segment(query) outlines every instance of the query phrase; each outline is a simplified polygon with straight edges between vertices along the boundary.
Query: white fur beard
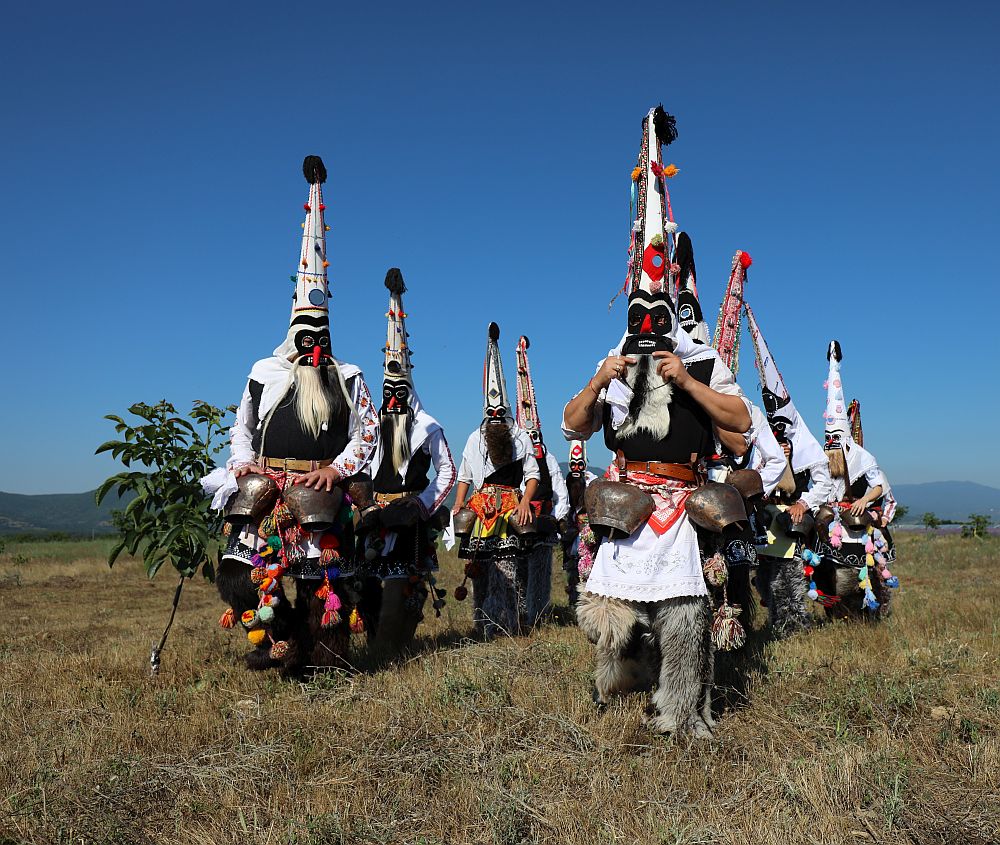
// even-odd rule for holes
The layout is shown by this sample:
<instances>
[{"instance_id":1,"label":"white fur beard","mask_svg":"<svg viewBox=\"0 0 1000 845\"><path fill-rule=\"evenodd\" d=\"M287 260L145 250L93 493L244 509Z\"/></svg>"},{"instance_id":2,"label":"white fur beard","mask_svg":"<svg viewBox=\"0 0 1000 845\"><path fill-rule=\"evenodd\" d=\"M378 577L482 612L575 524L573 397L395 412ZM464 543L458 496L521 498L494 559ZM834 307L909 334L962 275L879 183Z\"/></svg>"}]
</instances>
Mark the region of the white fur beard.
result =
<instances>
[{"instance_id":1,"label":"white fur beard","mask_svg":"<svg viewBox=\"0 0 1000 845\"><path fill-rule=\"evenodd\" d=\"M668 435L670 428L670 404L672 400L672 384L664 382L656 370L657 360L649 356L636 356L641 361L629 369L625 381L628 386L633 389L640 378L644 378L646 392L643 403L635 420L629 413L616 433L619 438L625 438L644 430L657 439L663 439ZM648 359L648 368L644 367L641 362L642 357Z\"/></svg>"},{"instance_id":2,"label":"white fur beard","mask_svg":"<svg viewBox=\"0 0 1000 845\"><path fill-rule=\"evenodd\" d=\"M301 359L293 365L292 376L295 386L295 409L297 418L307 432L312 436L318 438L324 424L329 421L332 411L332 400L322 380L320 369L303 363Z\"/></svg>"},{"instance_id":3,"label":"white fur beard","mask_svg":"<svg viewBox=\"0 0 1000 845\"><path fill-rule=\"evenodd\" d=\"M843 448L838 448L824 451L828 459L831 475L833 478L843 479L847 479L847 461Z\"/></svg>"},{"instance_id":4,"label":"white fur beard","mask_svg":"<svg viewBox=\"0 0 1000 845\"><path fill-rule=\"evenodd\" d=\"M389 442L383 444L383 448L391 455L393 468L402 475L403 467L411 457L409 423L409 414L403 415L386 415L391 433Z\"/></svg>"}]
</instances>

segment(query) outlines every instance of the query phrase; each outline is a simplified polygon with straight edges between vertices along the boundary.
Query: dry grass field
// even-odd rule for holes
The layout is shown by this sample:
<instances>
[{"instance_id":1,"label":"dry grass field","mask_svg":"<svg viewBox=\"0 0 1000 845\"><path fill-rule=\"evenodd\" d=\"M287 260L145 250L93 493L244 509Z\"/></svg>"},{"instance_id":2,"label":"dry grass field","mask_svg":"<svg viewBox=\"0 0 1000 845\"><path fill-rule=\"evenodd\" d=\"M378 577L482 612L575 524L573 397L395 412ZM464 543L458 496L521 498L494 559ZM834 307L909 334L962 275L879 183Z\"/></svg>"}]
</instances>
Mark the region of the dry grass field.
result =
<instances>
[{"instance_id":1,"label":"dry grass field","mask_svg":"<svg viewBox=\"0 0 1000 845\"><path fill-rule=\"evenodd\" d=\"M303 685L243 670L244 637L215 625L222 608L210 584L189 583L157 679L148 678L148 651L163 625L174 583L166 572L151 584L130 560L109 571L102 559L106 542L8 544L0 561L0 843L214 843L319 845L323 843L577 843L584 845L615 843L995 843L1000 841L1000 636L998 630L1000 542L939 538L923 543L903 535L897 572L903 581L892 618L883 626L834 624L778 644L759 634L752 640L745 671L727 671L726 711L712 743L686 746L646 733L639 724L646 698L634 695L601 714L590 704L590 646L573 626L551 624L529 638L484 644L470 641L470 606L450 600L444 616L421 626L421 651L400 666L372 668L359 653L357 674L330 674ZM446 557L441 584L455 586L458 563Z\"/></svg>"}]
</instances>

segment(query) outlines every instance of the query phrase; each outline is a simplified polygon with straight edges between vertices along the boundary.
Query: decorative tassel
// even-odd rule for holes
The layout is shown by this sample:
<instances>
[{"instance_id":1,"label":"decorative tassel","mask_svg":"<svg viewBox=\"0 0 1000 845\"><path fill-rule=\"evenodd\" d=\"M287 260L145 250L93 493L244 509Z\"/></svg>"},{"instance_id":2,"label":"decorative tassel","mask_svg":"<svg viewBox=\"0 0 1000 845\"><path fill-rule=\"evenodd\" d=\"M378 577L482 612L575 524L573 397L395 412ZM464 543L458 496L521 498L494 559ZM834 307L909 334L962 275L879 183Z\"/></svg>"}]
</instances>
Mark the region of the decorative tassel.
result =
<instances>
[{"instance_id":1,"label":"decorative tassel","mask_svg":"<svg viewBox=\"0 0 1000 845\"><path fill-rule=\"evenodd\" d=\"M281 660L289 653L289 644L285 641L281 641L277 641L272 644L270 651L270 657L275 660Z\"/></svg>"},{"instance_id":2,"label":"decorative tassel","mask_svg":"<svg viewBox=\"0 0 1000 845\"><path fill-rule=\"evenodd\" d=\"M717 649L727 651L739 648L746 643L746 631L736 617L742 612L739 606L723 603L715 613L711 629L712 642Z\"/></svg>"},{"instance_id":3,"label":"decorative tassel","mask_svg":"<svg viewBox=\"0 0 1000 845\"><path fill-rule=\"evenodd\" d=\"M873 612L879 608L880 604L877 600L873 592L870 588L865 588L865 595L863 603L863 607Z\"/></svg>"},{"instance_id":4,"label":"decorative tassel","mask_svg":"<svg viewBox=\"0 0 1000 845\"><path fill-rule=\"evenodd\" d=\"M834 548L838 549L842 547L843 539L843 527L838 515L830 529L830 545Z\"/></svg>"},{"instance_id":5,"label":"decorative tassel","mask_svg":"<svg viewBox=\"0 0 1000 845\"><path fill-rule=\"evenodd\" d=\"M631 179L633 183L638 182L639 179L642 173L642 167L636 166L631 173Z\"/></svg>"},{"instance_id":6,"label":"decorative tassel","mask_svg":"<svg viewBox=\"0 0 1000 845\"><path fill-rule=\"evenodd\" d=\"M728 569L725 561L721 553L717 553L704 562L703 567L703 571L706 582L713 587L719 587L726 583L728 576Z\"/></svg>"},{"instance_id":7,"label":"decorative tassel","mask_svg":"<svg viewBox=\"0 0 1000 845\"><path fill-rule=\"evenodd\" d=\"M353 608L349 617L349 626L352 633L357 634L364 633L365 629L364 622L361 616L358 612L357 608Z\"/></svg>"},{"instance_id":8,"label":"decorative tassel","mask_svg":"<svg viewBox=\"0 0 1000 845\"><path fill-rule=\"evenodd\" d=\"M326 628L332 628L340 624L341 618L338 612L329 610L325 610L321 619L321 627Z\"/></svg>"},{"instance_id":9,"label":"decorative tassel","mask_svg":"<svg viewBox=\"0 0 1000 845\"><path fill-rule=\"evenodd\" d=\"M667 178L673 178L679 172L679 168L672 163L663 168L663 176Z\"/></svg>"},{"instance_id":10,"label":"decorative tassel","mask_svg":"<svg viewBox=\"0 0 1000 845\"><path fill-rule=\"evenodd\" d=\"M236 623L235 611L230 607L225 610L219 620L219 625L225 629L232 629Z\"/></svg>"},{"instance_id":11,"label":"decorative tassel","mask_svg":"<svg viewBox=\"0 0 1000 845\"><path fill-rule=\"evenodd\" d=\"M457 601L463 601L467 598L468 592L467 588L463 585L460 585L454 589L454 596Z\"/></svg>"},{"instance_id":12,"label":"decorative tassel","mask_svg":"<svg viewBox=\"0 0 1000 845\"><path fill-rule=\"evenodd\" d=\"M277 521L273 513L265 516L260 522L258 528L258 533L261 535L269 538L278 533Z\"/></svg>"},{"instance_id":13,"label":"decorative tassel","mask_svg":"<svg viewBox=\"0 0 1000 845\"><path fill-rule=\"evenodd\" d=\"M279 529L284 529L289 527L295 523L295 519L287 505L283 502L276 506L273 512L273 518Z\"/></svg>"},{"instance_id":14,"label":"decorative tassel","mask_svg":"<svg viewBox=\"0 0 1000 845\"><path fill-rule=\"evenodd\" d=\"M315 592L314 595L321 600L326 600L330 593L330 589L328 581L322 584Z\"/></svg>"},{"instance_id":15,"label":"decorative tassel","mask_svg":"<svg viewBox=\"0 0 1000 845\"><path fill-rule=\"evenodd\" d=\"M342 601L335 591L330 590L324 601L324 608L331 611L339 611L342 606Z\"/></svg>"}]
</instances>

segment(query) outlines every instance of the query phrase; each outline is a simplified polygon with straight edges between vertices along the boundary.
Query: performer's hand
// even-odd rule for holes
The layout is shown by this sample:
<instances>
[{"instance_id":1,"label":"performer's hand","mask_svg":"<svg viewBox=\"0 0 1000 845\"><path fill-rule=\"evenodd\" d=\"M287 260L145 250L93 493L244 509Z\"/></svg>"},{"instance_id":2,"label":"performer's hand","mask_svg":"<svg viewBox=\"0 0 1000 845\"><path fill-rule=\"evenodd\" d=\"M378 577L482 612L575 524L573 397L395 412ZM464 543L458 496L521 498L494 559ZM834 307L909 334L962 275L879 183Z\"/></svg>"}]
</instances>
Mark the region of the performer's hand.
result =
<instances>
[{"instance_id":1,"label":"performer's hand","mask_svg":"<svg viewBox=\"0 0 1000 845\"><path fill-rule=\"evenodd\" d=\"M857 500L850 505L850 513L855 516L860 516L866 511L867 503L862 500Z\"/></svg>"},{"instance_id":2,"label":"performer's hand","mask_svg":"<svg viewBox=\"0 0 1000 845\"><path fill-rule=\"evenodd\" d=\"M786 458L786 459L790 459L791 453L791 445L787 442L782 442L780 445L783 452Z\"/></svg>"},{"instance_id":3,"label":"performer's hand","mask_svg":"<svg viewBox=\"0 0 1000 845\"><path fill-rule=\"evenodd\" d=\"M523 498L513 512L514 519L517 524L521 526L529 524L533 518L533 512L530 501Z\"/></svg>"},{"instance_id":4,"label":"performer's hand","mask_svg":"<svg viewBox=\"0 0 1000 845\"><path fill-rule=\"evenodd\" d=\"M328 492L340 481L341 477L338 471L332 467L328 466L308 472L296 478L293 483L296 484L304 484L307 488L311 488L318 491L324 489Z\"/></svg>"},{"instance_id":5,"label":"performer's hand","mask_svg":"<svg viewBox=\"0 0 1000 845\"><path fill-rule=\"evenodd\" d=\"M661 351L653 353L653 358L659 361L656 367L658 373L665 382L672 380L679 388L686 390L692 379L678 356L670 352Z\"/></svg>"},{"instance_id":6,"label":"performer's hand","mask_svg":"<svg viewBox=\"0 0 1000 845\"><path fill-rule=\"evenodd\" d=\"M265 474L265 469L253 463L248 463L234 470L234 475L236 478L249 474Z\"/></svg>"},{"instance_id":7,"label":"performer's hand","mask_svg":"<svg viewBox=\"0 0 1000 845\"><path fill-rule=\"evenodd\" d=\"M456 500L456 502L452 509L451 514L456 515L465 507L465 503L460 501Z\"/></svg>"},{"instance_id":8,"label":"performer's hand","mask_svg":"<svg viewBox=\"0 0 1000 845\"><path fill-rule=\"evenodd\" d=\"M632 366L636 363L635 359L626 356L612 355L605 359L598 371L592 379L594 386L601 388L606 388L614 378L624 378L627 372L628 367Z\"/></svg>"},{"instance_id":9,"label":"performer's hand","mask_svg":"<svg viewBox=\"0 0 1000 845\"><path fill-rule=\"evenodd\" d=\"M793 523L801 522L808 510L807 506L800 500L789 507L787 512L789 515Z\"/></svg>"}]
</instances>

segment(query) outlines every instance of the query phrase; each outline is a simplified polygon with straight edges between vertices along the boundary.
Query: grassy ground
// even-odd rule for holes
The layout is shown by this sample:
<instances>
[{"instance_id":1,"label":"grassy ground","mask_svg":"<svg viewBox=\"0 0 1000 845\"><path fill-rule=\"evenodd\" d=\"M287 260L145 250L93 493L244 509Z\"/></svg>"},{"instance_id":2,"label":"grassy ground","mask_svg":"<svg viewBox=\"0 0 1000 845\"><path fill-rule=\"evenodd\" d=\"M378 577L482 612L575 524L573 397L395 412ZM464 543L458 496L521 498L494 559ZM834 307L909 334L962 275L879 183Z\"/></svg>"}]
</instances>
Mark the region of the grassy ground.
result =
<instances>
[{"instance_id":1,"label":"grassy ground","mask_svg":"<svg viewBox=\"0 0 1000 845\"><path fill-rule=\"evenodd\" d=\"M591 649L577 628L552 624L530 638L482 644L470 642L469 605L450 601L444 617L423 624L422 653L400 666L350 675L332 673L304 686L247 672L240 666L245 639L215 626L222 608L210 584L188 584L159 679L148 679L148 649L162 628L173 587L169 576L150 584L131 561L109 572L101 559L106 542L9 544L0 559L0 843L371 843L783 843L984 843L1000 841L1000 645L998 625L1000 542L940 538L927 542L903 536L897 570L903 581L892 618L881 626L834 624L779 644L755 637L744 674L730 672L729 706L712 743L687 747L645 733L638 724L645 698L634 695L600 715L590 704ZM457 583L458 563L447 558L441 580L447 587Z\"/></svg>"}]
</instances>

